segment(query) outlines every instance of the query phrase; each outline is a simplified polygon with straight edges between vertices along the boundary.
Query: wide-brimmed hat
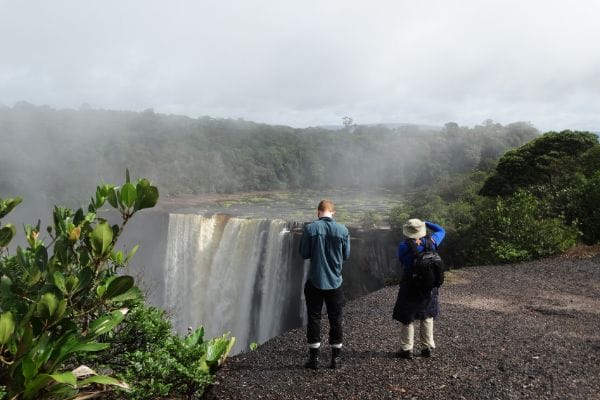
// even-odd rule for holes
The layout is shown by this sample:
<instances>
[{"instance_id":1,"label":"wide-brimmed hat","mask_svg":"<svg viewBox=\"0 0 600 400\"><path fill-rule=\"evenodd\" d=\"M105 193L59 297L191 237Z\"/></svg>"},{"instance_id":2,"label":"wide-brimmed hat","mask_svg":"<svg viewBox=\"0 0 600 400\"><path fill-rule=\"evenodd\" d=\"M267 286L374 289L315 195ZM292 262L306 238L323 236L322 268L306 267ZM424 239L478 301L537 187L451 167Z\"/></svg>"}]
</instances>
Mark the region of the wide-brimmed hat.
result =
<instances>
[{"instance_id":1,"label":"wide-brimmed hat","mask_svg":"<svg viewBox=\"0 0 600 400\"><path fill-rule=\"evenodd\" d=\"M403 233L407 238L417 239L426 236L426 226L424 222L418 219L409 219L403 226Z\"/></svg>"}]
</instances>

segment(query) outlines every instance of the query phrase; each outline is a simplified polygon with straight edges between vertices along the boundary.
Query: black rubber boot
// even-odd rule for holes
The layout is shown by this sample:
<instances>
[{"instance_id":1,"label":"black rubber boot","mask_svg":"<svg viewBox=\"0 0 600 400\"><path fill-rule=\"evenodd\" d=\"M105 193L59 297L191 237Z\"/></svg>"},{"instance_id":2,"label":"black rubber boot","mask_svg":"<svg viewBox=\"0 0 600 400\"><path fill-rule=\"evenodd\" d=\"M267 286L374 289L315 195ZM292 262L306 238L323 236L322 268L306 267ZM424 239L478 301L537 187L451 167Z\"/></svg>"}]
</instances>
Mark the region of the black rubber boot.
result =
<instances>
[{"instance_id":1,"label":"black rubber boot","mask_svg":"<svg viewBox=\"0 0 600 400\"><path fill-rule=\"evenodd\" d=\"M318 348L309 348L309 358L304 365L305 368L316 370L318 368L320 349Z\"/></svg>"},{"instance_id":2,"label":"black rubber boot","mask_svg":"<svg viewBox=\"0 0 600 400\"><path fill-rule=\"evenodd\" d=\"M342 367L341 359L341 348L337 348L333 347L332 348L331 362L329 368L333 369L337 369Z\"/></svg>"},{"instance_id":3,"label":"black rubber boot","mask_svg":"<svg viewBox=\"0 0 600 400\"><path fill-rule=\"evenodd\" d=\"M408 360L413 359L413 354L412 350L400 350L400 351L396 353L397 358L410 359Z\"/></svg>"},{"instance_id":4,"label":"black rubber boot","mask_svg":"<svg viewBox=\"0 0 600 400\"><path fill-rule=\"evenodd\" d=\"M426 358L434 356L433 355L433 350L435 349L428 347L424 347L421 351L421 356Z\"/></svg>"}]
</instances>

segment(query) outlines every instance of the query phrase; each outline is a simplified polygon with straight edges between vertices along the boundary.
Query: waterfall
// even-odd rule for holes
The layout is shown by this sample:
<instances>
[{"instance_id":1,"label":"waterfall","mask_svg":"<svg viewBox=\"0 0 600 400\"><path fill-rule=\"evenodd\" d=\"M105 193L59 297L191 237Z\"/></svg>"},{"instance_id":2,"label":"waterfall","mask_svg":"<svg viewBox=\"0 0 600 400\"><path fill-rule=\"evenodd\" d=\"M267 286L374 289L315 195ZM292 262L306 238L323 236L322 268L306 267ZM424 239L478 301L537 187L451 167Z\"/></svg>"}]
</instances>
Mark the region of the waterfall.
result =
<instances>
[{"instance_id":1,"label":"waterfall","mask_svg":"<svg viewBox=\"0 0 600 400\"><path fill-rule=\"evenodd\" d=\"M283 220L247 219L218 215L208 217L190 214L170 214L169 219L163 280L164 284L162 304L169 312L178 331L184 334L188 327L204 326L207 338L229 332L237 338L235 352L247 350L249 343L256 342L260 344L285 330L303 324L304 306L301 300L305 269L292 266L293 240L290 232L291 224Z\"/></svg>"}]
</instances>

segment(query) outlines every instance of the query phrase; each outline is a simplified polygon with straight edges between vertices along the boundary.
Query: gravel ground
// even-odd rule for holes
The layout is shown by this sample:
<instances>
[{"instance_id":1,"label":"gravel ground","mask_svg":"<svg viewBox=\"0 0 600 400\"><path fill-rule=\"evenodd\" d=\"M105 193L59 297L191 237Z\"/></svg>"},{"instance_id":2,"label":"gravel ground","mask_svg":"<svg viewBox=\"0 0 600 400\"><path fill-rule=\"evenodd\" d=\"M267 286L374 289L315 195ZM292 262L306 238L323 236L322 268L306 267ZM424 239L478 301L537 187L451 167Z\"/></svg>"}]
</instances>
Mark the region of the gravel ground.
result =
<instances>
[{"instance_id":1,"label":"gravel ground","mask_svg":"<svg viewBox=\"0 0 600 400\"><path fill-rule=\"evenodd\" d=\"M391 317L397 287L388 287L348 303L345 308L344 367L339 370L305 370L302 366L307 353L304 328L292 330L272 339L254 351L230 358L218 373L214 384L204 396L209 399L600 399L600 256L583 260L549 259L524 264L478 267L452 271L441 292L441 314L435 325L436 352L432 358L398 359L393 356L399 347L399 326ZM324 347L326 363L329 357L329 347ZM323 327L328 330L325 316Z\"/></svg>"}]
</instances>

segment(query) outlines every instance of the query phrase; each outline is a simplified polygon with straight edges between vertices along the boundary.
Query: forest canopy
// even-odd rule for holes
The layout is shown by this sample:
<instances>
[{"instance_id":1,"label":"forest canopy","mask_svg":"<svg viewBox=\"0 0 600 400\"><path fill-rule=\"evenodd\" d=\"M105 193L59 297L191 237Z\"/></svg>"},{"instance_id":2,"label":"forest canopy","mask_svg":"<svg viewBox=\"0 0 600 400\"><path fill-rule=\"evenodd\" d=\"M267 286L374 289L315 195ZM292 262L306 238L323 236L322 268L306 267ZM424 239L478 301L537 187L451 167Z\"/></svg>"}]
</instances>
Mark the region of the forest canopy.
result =
<instances>
[{"instance_id":1,"label":"forest canopy","mask_svg":"<svg viewBox=\"0 0 600 400\"><path fill-rule=\"evenodd\" d=\"M115 181L128 166L134 173L147 176L159 185L166 195L241 192L245 191L333 187L366 190L380 188L402 191L433 182L436 177L443 174L493 168L498 158L508 150L521 145L538 136L538 132L530 123L518 122L503 126L490 120L473 127L462 127L455 123L436 128L407 125L391 128L384 126L346 126L336 130L317 127L300 129L230 119L200 118L158 114L151 110L137 112L94 110L87 107L80 110L56 110L49 107L20 103L11 108L0 108L0 194L25 196L30 192L47 194L46 203L69 203L90 190L89 181Z\"/></svg>"}]
</instances>

